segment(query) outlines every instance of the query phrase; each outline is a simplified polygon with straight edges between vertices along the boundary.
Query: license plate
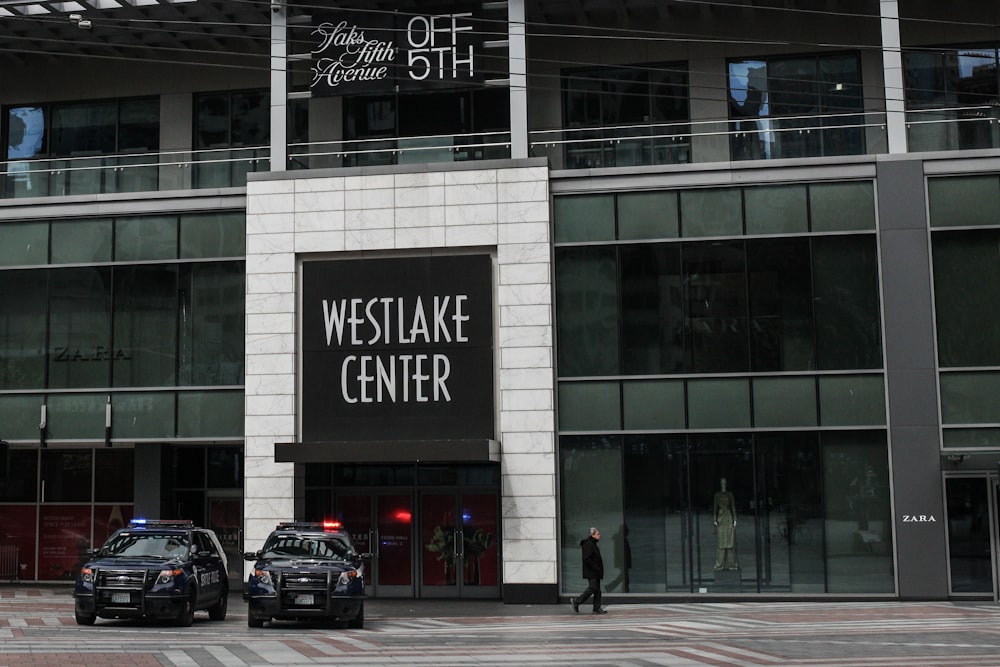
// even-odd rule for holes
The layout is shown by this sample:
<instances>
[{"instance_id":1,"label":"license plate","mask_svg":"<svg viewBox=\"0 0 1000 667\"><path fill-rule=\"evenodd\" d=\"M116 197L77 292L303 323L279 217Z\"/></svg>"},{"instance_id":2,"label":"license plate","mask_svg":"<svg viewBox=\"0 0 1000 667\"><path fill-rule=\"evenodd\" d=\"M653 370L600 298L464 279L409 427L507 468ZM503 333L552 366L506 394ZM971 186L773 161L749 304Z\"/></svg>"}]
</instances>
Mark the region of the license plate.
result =
<instances>
[{"instance_id":1,"label":"license plate","mask_svg":"<svg viewBox=\"0 0 1000 667\"><path fill-rule=\"evenodd\" d=\"M294 604L298 606L312 606L314 603L314 594L297 594L295 598Z\"/></svg>"},{"instance_id":2,"label":"license plate","mask_svg":"<svg viewBox=\"0 0 1000 667\"><path fill-rule=\"evenodd\" d=\"M117 604L126 604L130 603L131 599L130 594L126 592L127 593L112 593L112 603Z\"/></svg>"}]
</instances>

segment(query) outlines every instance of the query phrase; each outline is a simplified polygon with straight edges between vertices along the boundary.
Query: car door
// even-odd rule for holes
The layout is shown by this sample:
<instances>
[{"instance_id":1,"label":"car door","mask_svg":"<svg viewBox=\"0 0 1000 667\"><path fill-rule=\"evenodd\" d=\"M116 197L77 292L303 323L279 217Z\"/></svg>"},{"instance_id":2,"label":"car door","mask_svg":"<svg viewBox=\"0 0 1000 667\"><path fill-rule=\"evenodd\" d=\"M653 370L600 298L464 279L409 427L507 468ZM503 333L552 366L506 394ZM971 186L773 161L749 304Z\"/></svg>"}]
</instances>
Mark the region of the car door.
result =
<instances>
[{"instance_id":1,"label":"car door","mask_svg":"<svg viewBox=\"0 0 1000 667\"><path fill-rule=\"evenodd\" d=\"M223 582L227 576L224 560L217 545L205 531L195 531L193 535L198 551L192 556L197 567L198 584L200 595L199 606L209 606L218 600L223 590Z\"/></svg>"}]
</instances>

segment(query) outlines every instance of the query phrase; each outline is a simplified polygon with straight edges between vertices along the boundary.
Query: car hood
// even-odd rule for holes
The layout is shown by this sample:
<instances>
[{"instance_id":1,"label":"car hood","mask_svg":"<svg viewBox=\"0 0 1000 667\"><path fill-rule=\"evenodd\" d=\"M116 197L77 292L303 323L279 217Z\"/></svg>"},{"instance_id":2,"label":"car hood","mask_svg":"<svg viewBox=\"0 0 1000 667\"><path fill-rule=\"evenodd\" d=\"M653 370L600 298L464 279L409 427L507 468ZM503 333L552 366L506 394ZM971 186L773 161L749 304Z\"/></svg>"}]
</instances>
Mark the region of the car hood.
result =
<instances>
[{"instance_id":1,"label":"car hood","mask_svg":"<svg viewBox=\"0 0 1000 667\"><path fill-rule=\"evenodd\" d=\"M280 558L276 559L261 560L256 563L256 568L285 569L290 569L303 570L307 569L328 570L339 572L356 569L354 565L345 562L318 558Z\"/></svg>"},{"instance_id":2,"label":"car hood","mask_svg":"<svg viewBox=\"0 0 1000 667\"><path fill-rule=\"evenodd\" d=\"M117 569L140 568L154 570L167 569L182 565L183 561L179 559L169 559L129 556L131 557L103 557L88 561L84 566L88 568Z\"/></svg>"}]
</instances>

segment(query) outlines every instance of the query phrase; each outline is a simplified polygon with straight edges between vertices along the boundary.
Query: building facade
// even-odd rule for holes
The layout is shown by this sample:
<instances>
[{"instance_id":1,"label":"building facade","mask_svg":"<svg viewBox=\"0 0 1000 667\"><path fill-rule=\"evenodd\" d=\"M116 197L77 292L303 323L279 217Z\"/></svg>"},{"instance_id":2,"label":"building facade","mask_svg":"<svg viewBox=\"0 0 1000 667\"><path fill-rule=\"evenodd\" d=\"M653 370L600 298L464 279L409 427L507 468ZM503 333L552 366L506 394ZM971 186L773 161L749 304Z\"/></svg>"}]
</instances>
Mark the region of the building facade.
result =
<instances>
[{"instance_id":1,"label":"building facade","mask_svg":"<svg viewBox=\"0 0 1000 667\"><path fill-rule=\"evenodd\" d=\"M8 144L0 213L0 550L0 580L56 581L72 577L82 552L132 517L190 518L217 530L229 552L234 587L243 576L240 552L256 548L279 520L339 518L372 559L368 582L375 597L488 597L513 602L559 602L581 588L578 544L592 525L602 529L608 595L617 600L832 597L854 599L999 599L1000 515L998 509L1000 317L992 306L1000 289L1000 9L919 1L742 2L517 0L447 4L430 11L416 1L223 3L164 1L97 9L15 1L1 11L12 32L0 44L6 67L0 99Z\"/></svg>"}]
</instances>

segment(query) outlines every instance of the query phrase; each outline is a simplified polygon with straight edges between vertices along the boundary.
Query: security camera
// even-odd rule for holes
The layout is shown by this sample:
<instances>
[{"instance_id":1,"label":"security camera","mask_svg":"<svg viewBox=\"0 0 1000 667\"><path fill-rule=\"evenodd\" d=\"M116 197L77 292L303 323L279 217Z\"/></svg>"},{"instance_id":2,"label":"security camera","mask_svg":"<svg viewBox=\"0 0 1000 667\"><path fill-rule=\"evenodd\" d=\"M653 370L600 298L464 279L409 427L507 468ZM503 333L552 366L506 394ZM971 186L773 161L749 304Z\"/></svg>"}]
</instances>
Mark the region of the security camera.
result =
<instances>
[{"instance_id":1,"label":"security camera","mask_svg":"<svg viewBox=\"0 0 1000 667\"><path fill-rule=\"evenodd\" d=\"M272 13L279 13L283 7L283 3L282 0L272 0L270 5Z\"/></svg>"}]
</instances>

